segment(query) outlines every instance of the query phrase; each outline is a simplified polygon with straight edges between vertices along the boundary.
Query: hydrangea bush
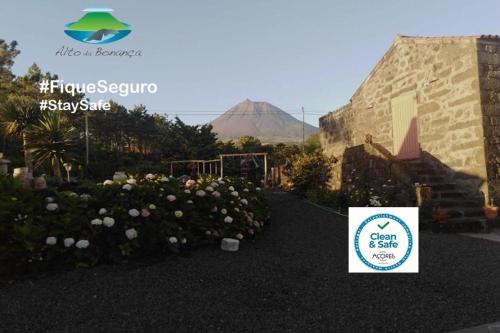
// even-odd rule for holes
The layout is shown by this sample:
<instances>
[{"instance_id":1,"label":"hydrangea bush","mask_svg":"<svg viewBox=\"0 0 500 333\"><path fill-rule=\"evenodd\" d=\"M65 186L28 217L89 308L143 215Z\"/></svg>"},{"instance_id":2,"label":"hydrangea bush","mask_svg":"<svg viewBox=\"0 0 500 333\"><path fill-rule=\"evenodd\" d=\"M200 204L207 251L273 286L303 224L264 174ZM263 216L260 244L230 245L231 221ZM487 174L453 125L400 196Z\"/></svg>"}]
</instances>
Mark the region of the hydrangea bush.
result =
<instances>
[{"instance_id":1,"label":"hydrangea bush","mask_svg":"<svg viewBox=\"0 0 500 333\"><path fill-rule=\"evenodd\" d=\"M50 191L39 193L24 189L13 180L7 177L0 178L0 259L9 272L14 269L31 270L64 265L94 265L101 262L118 262L130 257L138 257L165 252L178 252L196 246L216 242L225 237L238 239L251 238L262 229L269 216L269 211L261 189L245 179L237 178L204 178L197 181L189 180L185 183L175 178L157 174L148 174L143 177L130 178L125 182L119 183L108 180L79 191Z\"/></svg>"}]
</instances>

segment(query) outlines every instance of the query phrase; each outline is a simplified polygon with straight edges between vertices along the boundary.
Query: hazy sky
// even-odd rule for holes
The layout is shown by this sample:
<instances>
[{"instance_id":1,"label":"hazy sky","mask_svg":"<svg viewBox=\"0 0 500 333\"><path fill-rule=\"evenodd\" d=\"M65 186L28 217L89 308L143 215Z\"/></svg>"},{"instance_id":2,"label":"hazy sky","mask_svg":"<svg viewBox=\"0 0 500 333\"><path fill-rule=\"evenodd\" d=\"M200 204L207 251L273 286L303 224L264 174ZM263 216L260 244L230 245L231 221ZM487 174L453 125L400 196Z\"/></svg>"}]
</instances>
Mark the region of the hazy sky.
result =
<instances>
[{"instance_id":1,"label":"hazy sky","mask_svg":"<svg viewBox=\"0 0 500 333\"><path fill-rule=\"evenodd\" d=\"M323 114L347 102L356 88L390 45L397 33L412 35L455 35L500 34L500 0L422 0L418 1L390 0L341 1L329 0L211 0L141 1L133 0L99 1L0 0L0 38L18 41L22 53L17 59L14 69L17 74L23 74L31 63L36 62L45 71L56 73L64 80L70 82L93 82L102 79L112 82L156 82L160 88L156 95L137 95L126 98L114 98L127 106L143 103L153 112L176 114L189 123L204 123L246 98L258 101L267 101L299 117L297 113L302 105L307 112ZM54 53L63 46L92 51L97 46L80 43L69 38L63 32L65 24L79 19L84 13L80 11L91 6L108 6L115 9L114 17L131 25L132 33L124 39L104 47L108 49L141 49L144 56L137 58L58 57ZM319 115L306 115L306 121L317 126ZM185 113L202 110L206 115L196 117Z\"/></svg>"}]
</instances>

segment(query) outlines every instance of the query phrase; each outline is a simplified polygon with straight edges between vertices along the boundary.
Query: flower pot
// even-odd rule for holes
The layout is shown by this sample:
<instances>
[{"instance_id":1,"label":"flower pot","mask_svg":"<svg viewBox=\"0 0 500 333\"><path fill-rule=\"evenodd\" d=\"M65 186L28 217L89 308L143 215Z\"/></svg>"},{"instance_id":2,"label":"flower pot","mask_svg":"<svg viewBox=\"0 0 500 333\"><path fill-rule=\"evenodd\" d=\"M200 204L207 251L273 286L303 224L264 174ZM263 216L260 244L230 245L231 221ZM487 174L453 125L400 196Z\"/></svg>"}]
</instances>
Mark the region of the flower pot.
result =
<instances>
[{"instance_id":1,"label":"flower pot","mask_svg":"<svg viewBox=\"0 0 500 333\"><path fill-rule=\"evenodd\" d=\"M493 207L489 206L491 207L485 207L484 210L485 215L488 220L495 220L498 216L498 207Z\"/></svg>"}]
</instances>

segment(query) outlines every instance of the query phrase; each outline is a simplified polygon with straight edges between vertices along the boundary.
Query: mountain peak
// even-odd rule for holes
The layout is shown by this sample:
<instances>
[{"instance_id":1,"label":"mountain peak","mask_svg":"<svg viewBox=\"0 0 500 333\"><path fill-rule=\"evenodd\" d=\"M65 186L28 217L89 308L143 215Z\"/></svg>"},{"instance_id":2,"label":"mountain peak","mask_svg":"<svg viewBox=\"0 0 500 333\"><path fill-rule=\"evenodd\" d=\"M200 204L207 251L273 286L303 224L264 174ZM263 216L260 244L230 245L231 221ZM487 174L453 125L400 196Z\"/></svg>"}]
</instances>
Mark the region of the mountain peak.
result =
<instances>
[{"instance_id":1,"label":"mountain peak","mask_svg":"<svg viewBox=\"0 0 500 333\"><path fill-rule=\"evenodd\" d=\"M302 122L292 116L286 112L266 101L259 102L253 101L247 98L231 108L223 114L211 122L214 132L218 133L218 137L224 141L237 139L242 136L247 135L253 136L266 143L289 142L300 142L302 139ZM319 129L306 123L304 127L306 136L316 133Z\"/></svg>"}]
</instances>

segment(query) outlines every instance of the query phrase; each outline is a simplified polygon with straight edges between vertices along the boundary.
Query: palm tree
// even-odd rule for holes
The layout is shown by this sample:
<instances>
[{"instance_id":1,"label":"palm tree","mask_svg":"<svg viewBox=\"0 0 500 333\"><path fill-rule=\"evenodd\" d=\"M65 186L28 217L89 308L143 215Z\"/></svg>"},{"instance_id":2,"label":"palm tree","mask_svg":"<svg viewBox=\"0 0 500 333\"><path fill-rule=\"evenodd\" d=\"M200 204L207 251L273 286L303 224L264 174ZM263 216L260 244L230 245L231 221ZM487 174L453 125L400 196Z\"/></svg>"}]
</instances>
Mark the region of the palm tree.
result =
<instances>
[{"instance_id":1,"label":"palm tree","mask_svg":"<svg viewBox=\"0 0 500 333\"><path fill-rule=\"evenodd\" d=\"M8 98L8 99L0 115L0 124L4 128L5 135L15 137L21 138L23 142L23 147L25 160L25 164L30 172L33 170L33 165L31 155L29 150L27 147L27 141L26 137L28 129L36 123L40 118L40 111L38 103L32 98L24 96L15 95Z\"/></svg>"},{"instance_id":2,"label":"palm tree","mask_svg":"<svg viewBox=\"0 0 500 333\"><path fill-rule=\"evenodd\" d=\"M43 115L38 124L32 126L27 132L26 138L28 143L26 147L30 150L37 165L50 164L53 170L54 175L60 185L63 181L61 170L61 164L70 160L72 151L76 145L76 138L77 132L76 128L71 125L67 117L61 111L57 112L51 111Z\"/></svg>"}]
</instances>

